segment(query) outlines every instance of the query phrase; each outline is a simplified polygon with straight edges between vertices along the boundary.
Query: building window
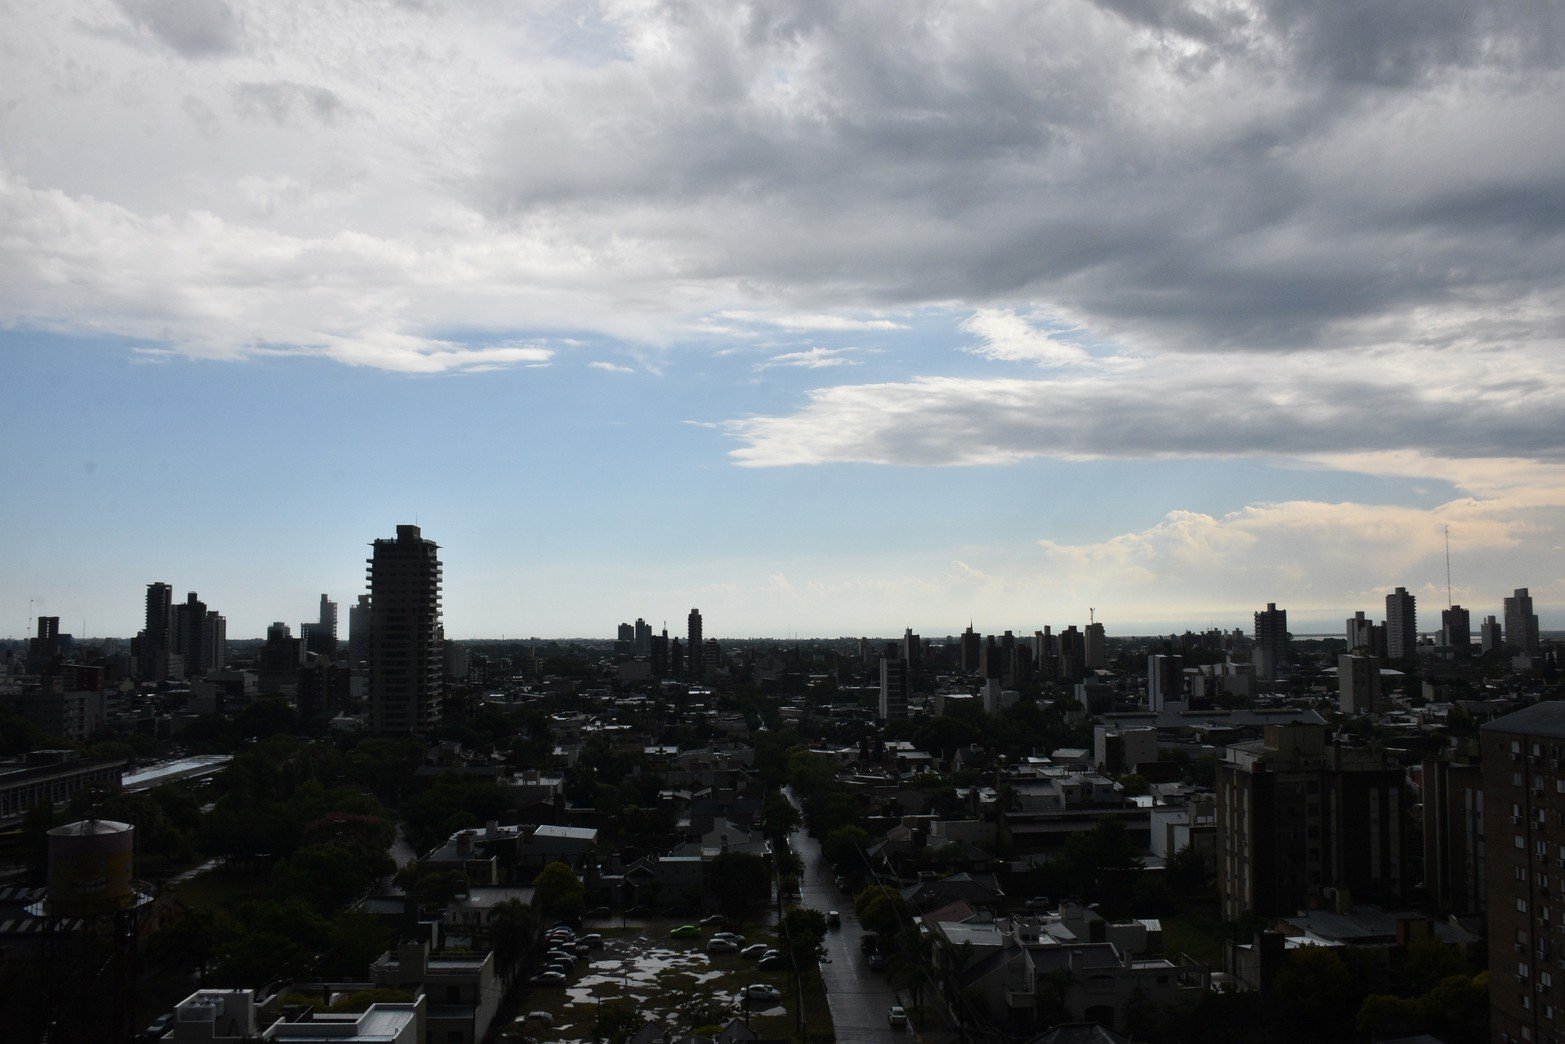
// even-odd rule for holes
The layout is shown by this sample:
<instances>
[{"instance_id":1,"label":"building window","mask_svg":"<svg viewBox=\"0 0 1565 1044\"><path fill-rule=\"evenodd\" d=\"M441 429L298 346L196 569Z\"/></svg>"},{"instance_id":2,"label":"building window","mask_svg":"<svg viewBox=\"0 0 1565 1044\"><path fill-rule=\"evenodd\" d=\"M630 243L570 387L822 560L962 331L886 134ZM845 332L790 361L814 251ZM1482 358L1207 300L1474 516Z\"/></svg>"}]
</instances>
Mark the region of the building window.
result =
<instances>
[{"instance_id":1,"label":"building window","mask_svg":"<svg viewBox=\"0 0 1565 1044\"><path fill-rule=\"evenodd\" d=\"M1518 897L1515 901L1516 909L1517 912L1526 913L1528 909L1527 899Z\"/></svg>"}]
</instances>

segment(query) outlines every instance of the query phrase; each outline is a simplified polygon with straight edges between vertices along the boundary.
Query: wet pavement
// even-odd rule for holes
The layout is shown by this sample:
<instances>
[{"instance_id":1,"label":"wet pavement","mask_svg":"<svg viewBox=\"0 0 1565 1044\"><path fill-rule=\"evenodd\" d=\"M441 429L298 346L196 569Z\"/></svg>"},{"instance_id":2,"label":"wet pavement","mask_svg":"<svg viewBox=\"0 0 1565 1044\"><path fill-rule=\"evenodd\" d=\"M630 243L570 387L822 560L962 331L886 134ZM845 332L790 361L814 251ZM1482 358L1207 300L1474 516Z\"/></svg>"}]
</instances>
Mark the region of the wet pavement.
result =
<instances>
[{"instance_id":1,"label":"wet pavement","mask_svg":"<svg viewBox=\"0 0 1565 1044\"><path fill-rule=\"evenodd\" d=\"M890 1028L887 1019L888 1008L901 1002L886 981L884 974L872 971L868 965L868 956L861 952L860 945L864 933L853 912L852 897L837 890L832 869L823 857L819 843L801 829L790 835L790 845L804 863L805 870L801 888L803 906L823 911L838 910L841 916L841 927L830 931L826 940L827 956L831 961L820 966L838 1041L887 1040L909 1037L908 1030Z\"/></svg>"}]
</instances>

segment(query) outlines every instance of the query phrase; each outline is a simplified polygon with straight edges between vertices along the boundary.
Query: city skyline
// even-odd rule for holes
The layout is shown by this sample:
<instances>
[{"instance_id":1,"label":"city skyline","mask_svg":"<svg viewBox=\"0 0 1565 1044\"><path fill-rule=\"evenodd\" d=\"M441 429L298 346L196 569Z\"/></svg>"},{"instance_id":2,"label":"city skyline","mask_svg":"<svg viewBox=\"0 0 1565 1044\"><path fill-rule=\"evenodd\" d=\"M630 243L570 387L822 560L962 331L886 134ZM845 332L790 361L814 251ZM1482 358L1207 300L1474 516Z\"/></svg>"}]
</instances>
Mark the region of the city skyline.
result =
<instances>
[{"instance_id":1,"label":"city skyline","mask_svg":"<svg viewBox=\"0 0 1565 1044\"><path fill-rule=\"evenodd\" d=\"M6 360L0 519L13 550L0 567L0 634L26 638L40 614L103 636L135 634L146 584L160 581L221 607L236 640L309 619L321 591L352 607L363 547L398 524L418 524L441 544L450 635L589 637L640 615L657 627L700 605L713 635L935 634L1086 622L1091 607L1114 634L1240 626L1273 601L1298 631L1328 633L1404 585L1428 634L1446 605L1445 532L1451 535L1453 599L1481 621L1525 585L1546 630L1565 626L1565 341L1562 12L1497 4L1303 9L1068 2L893 12L865 5L666 8L614 3L329 10L297 2L180 4L81 1L16 7L0 52L0 355Z\"/></svg>"}]
</instances>

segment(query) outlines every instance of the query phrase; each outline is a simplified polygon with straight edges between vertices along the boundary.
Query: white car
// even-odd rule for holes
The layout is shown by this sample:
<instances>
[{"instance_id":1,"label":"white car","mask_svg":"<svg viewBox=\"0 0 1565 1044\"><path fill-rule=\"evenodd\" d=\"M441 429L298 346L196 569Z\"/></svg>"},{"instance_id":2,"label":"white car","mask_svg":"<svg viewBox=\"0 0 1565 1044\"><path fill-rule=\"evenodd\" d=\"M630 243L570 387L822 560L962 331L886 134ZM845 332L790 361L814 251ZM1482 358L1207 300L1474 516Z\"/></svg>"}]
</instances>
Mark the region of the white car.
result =
<instances>
[{"instance_id":1,"label":"white car","mask_svg":"<svg viewBox=\"0 0 1565 1044\"><path fill-rule=\"evenodd\" d=\"M909 1023L905 1009L899 1005L894 1005L889 1008L888 1015L888 1022L893 1027L904 1027Z\"/></svg>"},{"instance_id":2,"label":"white car","mask_svg":"<svg viewBox=\"0 0 1565 1044\"><path fill-rule=\"evenodd\" d=\"M763 984L755 984L746 987L741 995L746 1002L758 1002L777 1003L782 1000L782 992L774 986Z\"/></svg>"},{"instance_id":3,"label":"white car","mask_svg":"<svg viewBox=\"0 0 1565 1044\"><path fill-rule=\"evenodd\" d=\"M713 954L729 954L736 953L739 948L737 944L729 940L721 938L713 938L706 944L706 952Z\"/></svg>"}]
</instances>

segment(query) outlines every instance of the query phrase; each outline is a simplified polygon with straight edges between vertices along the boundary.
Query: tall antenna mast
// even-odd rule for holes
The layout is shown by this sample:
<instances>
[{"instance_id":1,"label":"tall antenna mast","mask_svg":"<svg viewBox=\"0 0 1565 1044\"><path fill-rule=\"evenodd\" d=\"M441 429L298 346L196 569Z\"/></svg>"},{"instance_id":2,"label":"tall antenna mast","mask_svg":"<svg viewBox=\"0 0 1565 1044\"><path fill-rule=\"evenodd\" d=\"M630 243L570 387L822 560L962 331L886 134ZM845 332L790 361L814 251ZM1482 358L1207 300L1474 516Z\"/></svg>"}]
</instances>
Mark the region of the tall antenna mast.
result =
<instances>
[{"instance_id":1,"label":"tall antenna mast","mask_svg":"<svg viewBox=\"0 0 1565 1044\"><path fill-rule=\"evenodd\" d=\"M1449 533L1449 525L1444 525L1445 547L1445 555L1447 579L1448 597L1448 607L1455 605L1452 596L1451 571L1450 560Z\"/></svg>"},{"instance_id":2,"label":"tall antenna mast","mask_svg":"<svg viewBox=\"0 0 1565 1044\"><path fill-rule=\"evenodd\" d=\"M1095 622L1095 609L1089 606L1089 625Z\"/></svg>"}]
</instances>

